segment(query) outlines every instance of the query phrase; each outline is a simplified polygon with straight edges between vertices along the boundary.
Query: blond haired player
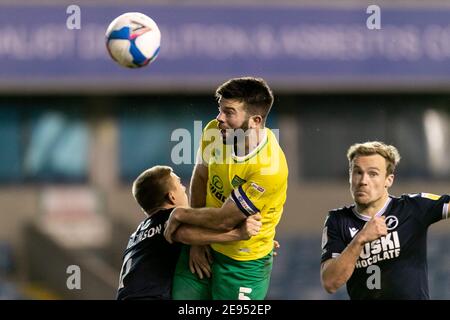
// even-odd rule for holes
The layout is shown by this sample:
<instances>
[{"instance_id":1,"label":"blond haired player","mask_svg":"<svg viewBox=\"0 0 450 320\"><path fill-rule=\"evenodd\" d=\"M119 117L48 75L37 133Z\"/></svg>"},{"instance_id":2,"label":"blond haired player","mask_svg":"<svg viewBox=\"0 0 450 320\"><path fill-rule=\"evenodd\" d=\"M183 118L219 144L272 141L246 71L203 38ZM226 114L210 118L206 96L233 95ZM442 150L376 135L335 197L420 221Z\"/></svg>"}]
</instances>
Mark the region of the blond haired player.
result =
<instances>
[{"instance_id":1,"label":"blond haired player","mask_svg":"<svg viewBox=\"0 0 450 320\"><path fill-rule=\"evenodd\" d=\"M321 276L323 287L331 293L346 283L348 293L351 299L429 299L428 289L426 244L428 227L437 221L448 218L450 195L435 195L427 193L419 193L396 197L389 194L389 188L393 185L395 169L400 160L399 151L393 146L374 141L352 145L349 149L347 155L349 162L350 188L354 201L354 205L330 211L323 230Z\"/></svg>"}]
</instances>

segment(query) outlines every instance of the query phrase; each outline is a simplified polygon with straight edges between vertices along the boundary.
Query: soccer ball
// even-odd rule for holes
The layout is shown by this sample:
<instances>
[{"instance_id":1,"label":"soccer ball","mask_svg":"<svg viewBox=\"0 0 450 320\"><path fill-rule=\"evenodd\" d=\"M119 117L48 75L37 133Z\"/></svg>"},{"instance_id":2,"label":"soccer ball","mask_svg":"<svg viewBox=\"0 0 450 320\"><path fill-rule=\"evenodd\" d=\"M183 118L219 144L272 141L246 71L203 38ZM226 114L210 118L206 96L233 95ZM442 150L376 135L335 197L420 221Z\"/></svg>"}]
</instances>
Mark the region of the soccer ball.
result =
<instances>
[{"instance_id":1,"label":"soccer ball","mask_svg":"<svg viewBox=\"0 0 450 320\"><path fill-rule=\"evenodd\" d=\"M141 13L135 12L129 12L121 15L112 21L108 27L105 35L106 39L106 47L112 59L122 66L130 68L139 68L147 65L156 59L160 49L161 34L156 22L149 17Z\"/></svg>"}]
</instances>

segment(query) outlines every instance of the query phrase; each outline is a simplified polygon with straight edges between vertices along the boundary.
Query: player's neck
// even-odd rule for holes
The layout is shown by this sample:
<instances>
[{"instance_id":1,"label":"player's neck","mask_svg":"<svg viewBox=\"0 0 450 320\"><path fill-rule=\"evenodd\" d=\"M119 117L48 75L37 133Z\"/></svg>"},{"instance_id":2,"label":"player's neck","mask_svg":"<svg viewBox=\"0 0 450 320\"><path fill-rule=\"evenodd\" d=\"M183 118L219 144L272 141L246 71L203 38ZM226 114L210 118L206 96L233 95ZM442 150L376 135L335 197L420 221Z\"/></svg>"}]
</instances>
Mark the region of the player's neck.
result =
<instances>
[{"instance_id":1,"label":"player's neck","mask_svg":"<svg viewBox=\"0 0 450 320\"><path fill-rule=\"evenodd\" d=\"M369 216L372 218L379 212L383 209L387 202L389 198L389 194L387 192L380 198L370 203L366 204L361 204L355 203L356 208L357 212L364 215Z\"/></svg>"},{"instance_id":2,"label":"player's neck","mask_svg":"<svg viewBox=\"0 0 450 320\"><path fill-rule=\"evenodd\" d=\"M264 139L266 134L266 132L265 128L257 128L253 129L248 129L248 132L245 137L245 142L243 150L238 146L240 145L236 144L234 150L236 155L240 157L246 156L247 155L257 148Z\"/></svg>"},{"instance_id":3,"label":"player's neck","mask_svg":"<svg viewBox=\"0 0 450 320\"><path fill-rule=\"evenodd\" d=\"M173 204L167 204L169 203L165 204L164 204L158 207L153 209L149 212L147 212L147 216L149 217L158 212L162 210L171 209L177 207Z\"/></svg>"}]
</instances>

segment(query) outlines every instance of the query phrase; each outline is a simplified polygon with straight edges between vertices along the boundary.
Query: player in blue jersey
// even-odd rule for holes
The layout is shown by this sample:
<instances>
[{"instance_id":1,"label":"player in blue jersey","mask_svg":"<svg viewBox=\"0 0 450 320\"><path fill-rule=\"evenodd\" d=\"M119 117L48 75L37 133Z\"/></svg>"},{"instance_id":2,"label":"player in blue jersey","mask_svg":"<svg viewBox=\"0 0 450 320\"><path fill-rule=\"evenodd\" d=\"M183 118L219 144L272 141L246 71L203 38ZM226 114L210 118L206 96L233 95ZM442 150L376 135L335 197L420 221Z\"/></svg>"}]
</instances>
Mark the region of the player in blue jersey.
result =
<instances>
[{"instance_id":1,"label":"player in blue jersey","mask_svg":"<svg viewBox=\"0 0 450 320\"><path fill-rule=\"evenodd\" d=\"M433 223L449 217L449 208L450 196L425 193L412 194L394 198L388 191L394 181L394 171L401 158L395 147L376 141L353 145L349 148L347 156L349 161L350 187L354 205L330 211L325 223L322 239L321 278L323 286L327 292L332 293L346 283L350 299L429 299L427 272L426 236L428 227Z\"/></svg>"},{"instance_id":2,"label":"player in blue jersey","mask_svg":"<svg viewBox=\"0 0 450 320\"><path fill-rule=\"evenodd\" d=\"M177 261L179 257L181 247L180 243L171 244L163 237L166 223L173 209L178 206L187 206L188 202L185 188L169 166L155 166L143 172L133 183L133 195L147 217L130 237L127 247L124 254L117 299L171 299L172 281ZM214 242L221 242L245 240L257 234L261 227L260 214L249 218L237 228L227 232L220 232L184 224L174 233L173 240L187 244L205 245Z\"/></svg>"}]
</instances>

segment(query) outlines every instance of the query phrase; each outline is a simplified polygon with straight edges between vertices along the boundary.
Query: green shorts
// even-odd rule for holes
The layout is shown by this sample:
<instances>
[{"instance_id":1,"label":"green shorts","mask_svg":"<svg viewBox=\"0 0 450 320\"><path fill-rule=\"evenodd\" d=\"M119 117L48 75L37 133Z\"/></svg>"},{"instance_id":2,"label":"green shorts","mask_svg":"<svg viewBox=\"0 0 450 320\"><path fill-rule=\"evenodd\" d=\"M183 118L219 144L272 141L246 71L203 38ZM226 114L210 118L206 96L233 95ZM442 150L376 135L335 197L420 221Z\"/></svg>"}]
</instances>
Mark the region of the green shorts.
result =
<instances>
[{"instance_id":1,"label":"green shorts","mask_svg":"<svg viewBox=\"0 0 450 320\"><path fill-rule=\"evenodd\" d=\"M189 269L189 246L182 250L175 273L172 292L173 299L202 300L263 300L266 296L269 286L273 259L272 252L260 259L247 261L237 261L213 250L212 251L213 256L212 275L211 279L199 279L196 275L191 273Z\"/></svg>"},{"instance_id":2,"label":"green shorts","mask_svg":"<svg viewBox=\"0 0 450 320\"><path fill-rule=\"evenodd\" d=\"M180 256L177 263L174 276L172 288L172 298L175 300L212 300L211 291L211 278L205 278L201 279L195 274L191 273L189 266L189 258L190 246L186 245L183 245Z\"/></svg>"}]
</instances>

